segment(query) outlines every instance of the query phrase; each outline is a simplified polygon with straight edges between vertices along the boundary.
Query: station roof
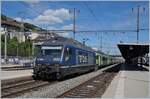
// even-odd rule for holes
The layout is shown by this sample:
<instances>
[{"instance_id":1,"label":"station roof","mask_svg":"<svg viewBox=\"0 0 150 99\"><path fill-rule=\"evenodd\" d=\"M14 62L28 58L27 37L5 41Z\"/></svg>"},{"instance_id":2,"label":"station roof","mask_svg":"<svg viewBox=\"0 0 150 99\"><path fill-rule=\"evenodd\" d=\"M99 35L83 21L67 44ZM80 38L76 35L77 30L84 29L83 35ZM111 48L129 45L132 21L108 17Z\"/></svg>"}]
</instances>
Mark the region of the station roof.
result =
<instances>
[{"instance_id":1,"label":"station roof","mask_svg":"<svg viewBox=\"0 0 150 99\"><path fill-rule=\"evenodd\" d=\"M125 60L131 59L145 55L147 53L149 53L149 44L138 44L132 43L134 44L118 44L119 49L122 55Z\"/></svg>"}]
</instances>

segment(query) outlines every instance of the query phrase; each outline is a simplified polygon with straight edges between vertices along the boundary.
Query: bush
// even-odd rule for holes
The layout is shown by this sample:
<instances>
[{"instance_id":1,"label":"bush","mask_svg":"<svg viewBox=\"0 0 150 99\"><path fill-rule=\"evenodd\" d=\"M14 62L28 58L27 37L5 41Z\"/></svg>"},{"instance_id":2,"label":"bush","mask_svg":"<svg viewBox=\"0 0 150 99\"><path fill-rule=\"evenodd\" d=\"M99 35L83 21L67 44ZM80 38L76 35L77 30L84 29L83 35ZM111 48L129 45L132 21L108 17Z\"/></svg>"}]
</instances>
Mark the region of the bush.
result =
<instances>
[{"instance_id":1,"label":"bush","mask_svg":"<svg viewBox=\"0 0 150 99\"><path fill-rule=\"evenodd\" d=\"M7 46L7 55L10 56L17 56L17 48L18 50L18 56L24 57L31 56L33 55L31 55L32 53L32 42L29 40L27 40L24 42L19 43L17 39L17 37L13 37L12 39L8 39ZM4 36L1 36L1 54L4 55L5 45L4 46L5 43Z\"/></svg>"}]
</instances>

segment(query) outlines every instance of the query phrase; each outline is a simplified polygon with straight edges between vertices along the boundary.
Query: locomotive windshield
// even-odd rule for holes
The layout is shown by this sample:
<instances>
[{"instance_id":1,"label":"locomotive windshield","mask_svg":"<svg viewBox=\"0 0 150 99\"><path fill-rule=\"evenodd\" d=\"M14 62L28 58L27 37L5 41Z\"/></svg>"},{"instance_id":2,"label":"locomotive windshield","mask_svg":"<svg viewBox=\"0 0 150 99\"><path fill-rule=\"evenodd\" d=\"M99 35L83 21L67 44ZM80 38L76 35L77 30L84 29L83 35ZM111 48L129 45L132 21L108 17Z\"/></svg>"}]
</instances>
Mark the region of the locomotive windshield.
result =
<instances>
[{"instance_id":1,"label":"locomotive windshield","mask_svg":"<svg viewBox=\"0 0 150 99\"><path fill-rule=\"evenodd\" d=\"M61 56L62 48L61 46L44 46L41 48L42 52L41 54L44 56L48 56L54 61L60 61Z\"/></svg>"}]
</instances>

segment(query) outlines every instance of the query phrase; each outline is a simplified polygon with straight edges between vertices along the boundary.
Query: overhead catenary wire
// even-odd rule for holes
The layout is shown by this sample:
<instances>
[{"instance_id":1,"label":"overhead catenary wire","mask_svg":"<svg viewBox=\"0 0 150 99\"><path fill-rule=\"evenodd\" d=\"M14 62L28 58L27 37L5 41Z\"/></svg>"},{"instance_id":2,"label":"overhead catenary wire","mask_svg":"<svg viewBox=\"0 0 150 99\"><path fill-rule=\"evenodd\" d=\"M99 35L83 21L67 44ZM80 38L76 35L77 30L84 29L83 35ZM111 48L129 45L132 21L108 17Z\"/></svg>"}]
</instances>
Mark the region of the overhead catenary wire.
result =
<instances>
[{"instance_id":1,"label":"overhead catenary wire","mask_svg":"<svg viewBox=\"0 0 150 99\"><path fill-rule=\"evenodd\" d=\"M93 32L91 33L97 32L95 33L100 32L120 32L118 33L123 32L136 32L136 30L88 30L90 31L86 30L79 30L75 32L78 33L89 33ZM87 3L88 2L84 2L84 4L87 8L91 14L95 19L98 25L100 23L97 17L94 12ZM70 32L73 30L52 30L49 32L56 32L63 33L67 31L67 32L71 31ZM141 31L145 30L143 31L148 30L149 30L149 28L143 28L138 30L143 30ZM43 14L38 11L34 9L35 12L39 14ZM21 3L24 5L25 5L27 4ZM31 8L33 7L28 6ZM32 11L33 11L33 10L32 9Z\"/></svg>"},{"instance_id":2,"label":"overhead catenary wire","mask_svg":"<svg viewBox=\"0 0 150 99\"><path fill-rule=\"evenodd\" d=\"M134 29L130 29L124 30L126 29L119 30L108 29L104 30L77 30L76 33L79 34L83 34L81 33L85 34L83 33L92 34L97 33L101 34L106 32L119 34L121 32L135 32L136 33L137 32L135 28L135 31ZM98 26L102 25L99 23L101 23L97 16L96 15L93 10L87 2L84 2L84 4L92 16L95 21L98 25ZM49 33L53 32L57 32L58 34L58 32L61 33L67 32L71 32L74 30L49 30ZM34 9L30 11L33 11L34 10L35 12L39 14L44 14L40 12L36 9ZM139 30L145 31L149 30L149 28L143 28ZM108 36L109 38L106 37L108 40L110 37L109 33ZM112 37L111 40L113 39ZM120 37L119 35L118 37Z\"/></svg>"},{"instance_id":3,"label":"overhead catenary wire","mask_svg":"<svg viewBox=\"0 0 150 99\"><path fill-rule=\"evenodd\" d=\"M93 10L92 10L86 2L84 2L84 4L87 8L91 14L96 20L97 24L99 25L100 22L99 21Z\"/></svg>"},{"instance_id":4,"label":"overhead catenary wire","mask_svg":"<svg viewBox=\"0 0 150 99\"><path fill-rule=\"evenodd\" d=\"M75 32L78 33L82 33L87 32L85 33L90 32L136 32L136 30L79 30ZM85 1L84 3L85 5L88 9L93 17L95 17L97 23L98 25L100 23L96 15L95 16L94 12ZM59 31L60 34L61 32L62 31L63 34L64 32L65 31L71 31L69 32L74 31L70 29L70 30L48 30L54 32L58 32ZM31 8L29 9L34 9L30 11L37 12L35 13L42 15L40 14L44 14L36 10L29 6L28 9ZM140 28L142 29L138 29L141 30L149 30L149 28ZM26 6L26 4L22 2L19 2L23 5ZM98 22L99 22L99 23L98 23Z\"/></svg>"}]
</instances>

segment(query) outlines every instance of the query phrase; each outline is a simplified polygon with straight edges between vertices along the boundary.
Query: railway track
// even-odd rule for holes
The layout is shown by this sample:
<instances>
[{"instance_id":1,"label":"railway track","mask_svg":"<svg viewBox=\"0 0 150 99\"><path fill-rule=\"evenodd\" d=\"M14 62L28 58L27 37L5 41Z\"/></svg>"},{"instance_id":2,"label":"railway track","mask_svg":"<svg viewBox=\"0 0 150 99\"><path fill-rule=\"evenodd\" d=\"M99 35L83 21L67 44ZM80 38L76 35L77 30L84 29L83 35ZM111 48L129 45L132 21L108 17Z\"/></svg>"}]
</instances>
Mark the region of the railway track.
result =
<instances>
[{"instance_id":1,"label":"railway track","mask_svg":"<svg viewBox=\"0 0 150 99\"><path fill-rule=\"evenodd\" d=\"M66 92L62 94L62 93L55 97L61 98L66 97L68 98L75 97L83 98L86 97L96 97L97 94L102 95L107 87L110 83L113 78L117 73L119 69L119 64L117 67L114 63L114 66L110 66L105 68L100 69L102 70L102 73L99 75L89 80L74 88L69 89L69 91L63 91ZM31 77L26 77L15 79L11 79L8 81L2 81L1 90L1 97L4 98L14 98L23 95L25 93L31 92L35 89L36 90L43 87L47 85L50 85L56 83L54 81L50 83L46 81L35 80L30 76Z\"/></svg>"},{"instance_id":2,"label":"railway track","mask_svg":"<svg viewBox=\"0 0 150 99\"><path fill-rule=\"evenodd\" d=\"M31 78L33 77L24 77L26 78L15 79L17 80L13 79L11 84L11 81L2 81L1 92L1 98L9 98L19 96L17 95L22 94L29 91L34 89L37 88L47 85L51 84L50 83L46 81L42 81L38 80L40 81L36 80L36 81Z\"/></svg>"},{"instance_id":3,"label":"railway track","mask_svg":"<svg viewBox=\"0 0 150 99\"><path fill-rule=\"evenodd\" d=\"M68 91L57 97L58 98L94 98L101 97L109 85L116 74L117 74L120 69L120 65L115 66L117 67L110 68L103 71L104 72L99 75L89 80L74 88Z\"/></svg>"}]
</instances>

